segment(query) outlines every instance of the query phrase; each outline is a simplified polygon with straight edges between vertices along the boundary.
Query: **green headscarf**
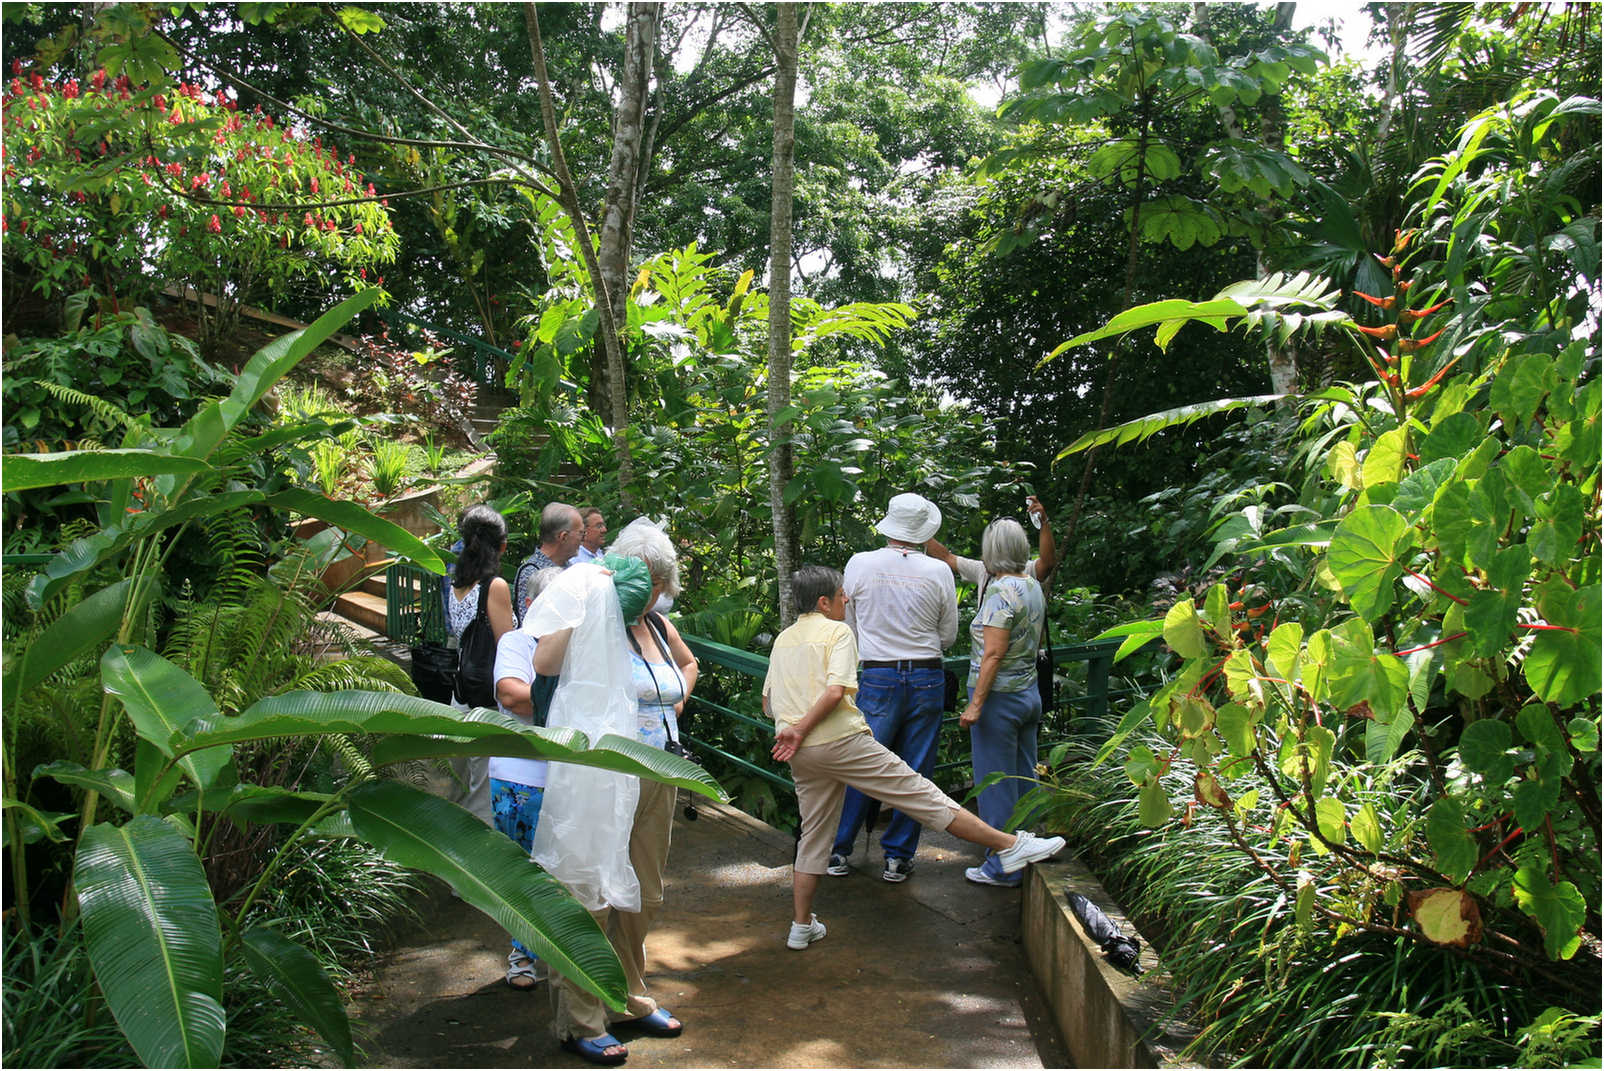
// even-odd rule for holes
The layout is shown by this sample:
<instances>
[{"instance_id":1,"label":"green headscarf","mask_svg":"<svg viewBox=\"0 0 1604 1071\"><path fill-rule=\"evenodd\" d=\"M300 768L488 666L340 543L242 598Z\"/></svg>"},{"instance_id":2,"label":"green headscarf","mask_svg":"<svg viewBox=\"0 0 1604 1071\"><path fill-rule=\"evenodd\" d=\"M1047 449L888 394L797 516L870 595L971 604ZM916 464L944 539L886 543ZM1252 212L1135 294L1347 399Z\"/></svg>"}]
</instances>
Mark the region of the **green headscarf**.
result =
<instances>
[{"instance_id":1,"label":"green headscarf","mask_svg":"<svg viewBox=\"0 0 1604 1071\"><path fill-rule=\"evenodd\" d=\"M640 616L645 609L652 592L652 581L647 564L638 558L608 553L602 559L600 564L612 571L612 579L620 604L623 617L626 622L632 621Z\"/></svg>"}]
</instances>

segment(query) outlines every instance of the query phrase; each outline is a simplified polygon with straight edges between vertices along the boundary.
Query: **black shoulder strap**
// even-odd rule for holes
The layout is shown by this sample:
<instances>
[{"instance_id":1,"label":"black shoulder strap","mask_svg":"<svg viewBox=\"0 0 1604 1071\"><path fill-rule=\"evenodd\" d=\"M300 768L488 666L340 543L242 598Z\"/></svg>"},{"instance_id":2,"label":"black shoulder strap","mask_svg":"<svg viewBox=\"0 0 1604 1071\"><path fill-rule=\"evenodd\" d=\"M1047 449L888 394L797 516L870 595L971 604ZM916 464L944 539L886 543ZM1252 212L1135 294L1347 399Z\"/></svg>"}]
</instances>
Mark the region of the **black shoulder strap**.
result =
<instances>
[{"instance_id":1,"label":"black shoulder strap","mask_svg":"<svg viewBox=\"0 0 1604 1071\"><path fill-rule=\"evenodd\" d=\"M487 576L479 584L479 598L475 616L477 620L488 622L488 604L490 584L493 578Z\"/></svg>"}]
</instances>

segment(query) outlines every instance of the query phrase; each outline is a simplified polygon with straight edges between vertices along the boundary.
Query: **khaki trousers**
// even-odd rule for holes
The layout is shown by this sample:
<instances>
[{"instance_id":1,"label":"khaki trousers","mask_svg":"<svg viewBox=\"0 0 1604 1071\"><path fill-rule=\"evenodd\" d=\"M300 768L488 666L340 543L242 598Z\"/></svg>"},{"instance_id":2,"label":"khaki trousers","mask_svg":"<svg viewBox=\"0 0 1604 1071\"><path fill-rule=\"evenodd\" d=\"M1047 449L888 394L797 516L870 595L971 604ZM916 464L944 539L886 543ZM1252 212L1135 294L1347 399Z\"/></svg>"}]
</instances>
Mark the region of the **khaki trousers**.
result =
<instances>
[{"instance_id":1,"label":"khaki trousers","mask_svg":"<svg viewBox=\"0 0 1604 1071\"><path fill-rule=\"evenodd\" d=\"M676 787L642 779L629 845L630 859L641 888L641 911L632 913L609 908L591 913L622 962L628 996L627 1013L615 1017L599 999L555 973L550 988L553 1011L553 1028L558 1040L595 1037L607 1032L609 1021L639 1018L655 1012L659 1005L646 993L644 940L663 901L664 876L671 838L673 811L677 794Z\"/></svg>"}]
</instances>

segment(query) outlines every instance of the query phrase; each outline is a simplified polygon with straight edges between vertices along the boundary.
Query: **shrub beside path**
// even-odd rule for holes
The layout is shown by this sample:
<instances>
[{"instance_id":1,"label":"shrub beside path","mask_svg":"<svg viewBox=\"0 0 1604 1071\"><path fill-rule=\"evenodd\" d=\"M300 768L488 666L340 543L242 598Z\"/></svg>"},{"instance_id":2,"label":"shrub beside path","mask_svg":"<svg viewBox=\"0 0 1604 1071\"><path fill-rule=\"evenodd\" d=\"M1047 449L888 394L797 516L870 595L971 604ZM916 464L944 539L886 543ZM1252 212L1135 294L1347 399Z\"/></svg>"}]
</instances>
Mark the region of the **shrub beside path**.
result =
<instances>
[{"instance_id":1,"label":"shrub beside path","mask_svg":"<svg viewBox=\"0 0 1604 1071\"><path fill-rule=\"evenodd\" d=\"M676 814L665 904L647 946L652 994L688 1024L677 1040L624 1036L631 1053L626 1067L1055 1067L1069 1059L1022 955L1018 891L970 886L961 876L976 852L950 836L925 834L912 879L898 886L879 880L879 849L849 878L824 878L815 908L830 929L827 939L799 953L784 946L790 911L791 837L731 808L700 803L696 821ZM488 918L442 891L424 907L422 924L379 961L372 978L355 989L348 1009L369 1067L585 1067L583 1061L558 1049L550 1031L551 1012L544 983L531 994L504 985L506 937Z\"/></svg>"}]
</instances>

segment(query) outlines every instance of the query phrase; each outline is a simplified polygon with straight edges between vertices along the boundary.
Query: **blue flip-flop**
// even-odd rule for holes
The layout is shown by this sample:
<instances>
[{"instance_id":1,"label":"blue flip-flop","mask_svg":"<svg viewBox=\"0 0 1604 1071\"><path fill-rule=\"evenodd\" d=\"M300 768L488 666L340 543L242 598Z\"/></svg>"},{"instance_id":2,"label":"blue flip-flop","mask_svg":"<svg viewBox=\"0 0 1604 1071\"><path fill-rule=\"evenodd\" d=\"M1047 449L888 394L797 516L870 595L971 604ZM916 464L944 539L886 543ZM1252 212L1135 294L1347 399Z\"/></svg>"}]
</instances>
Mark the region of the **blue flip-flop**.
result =
<instances>
[{"instance_id":1,"label":"blue flip-flop","mask_svg":"<svg viewBox=\"0 0 1604 1071\"><path fill-rule=\"evenodd\" d=\"M649 1015L634 1019L615 1022L612 1026L631 1028L653 1037L670 1038L679 1036L684 1030L683 1022L677 1026L670 1025L670 1020L674 1018L673 1014L665 1009L659 1008Z\"/></svg>"},{"instance_id":2,"label":"blue flip-flop","mask_svg":"<svg viewBox=\"0 0 1604 1071\"><path fill-rule=\"evenodd\" d=\"M604 1066L617 1066L623 1064L628 1058L628 1050L616 1055L608 1055L605 1050L610 1047L624 1047L611 1034L605 1034L597 1039L568 1038L561 1042L561 1049L575 1054L592 1064Z\"/></svg>"}]
</instances>

